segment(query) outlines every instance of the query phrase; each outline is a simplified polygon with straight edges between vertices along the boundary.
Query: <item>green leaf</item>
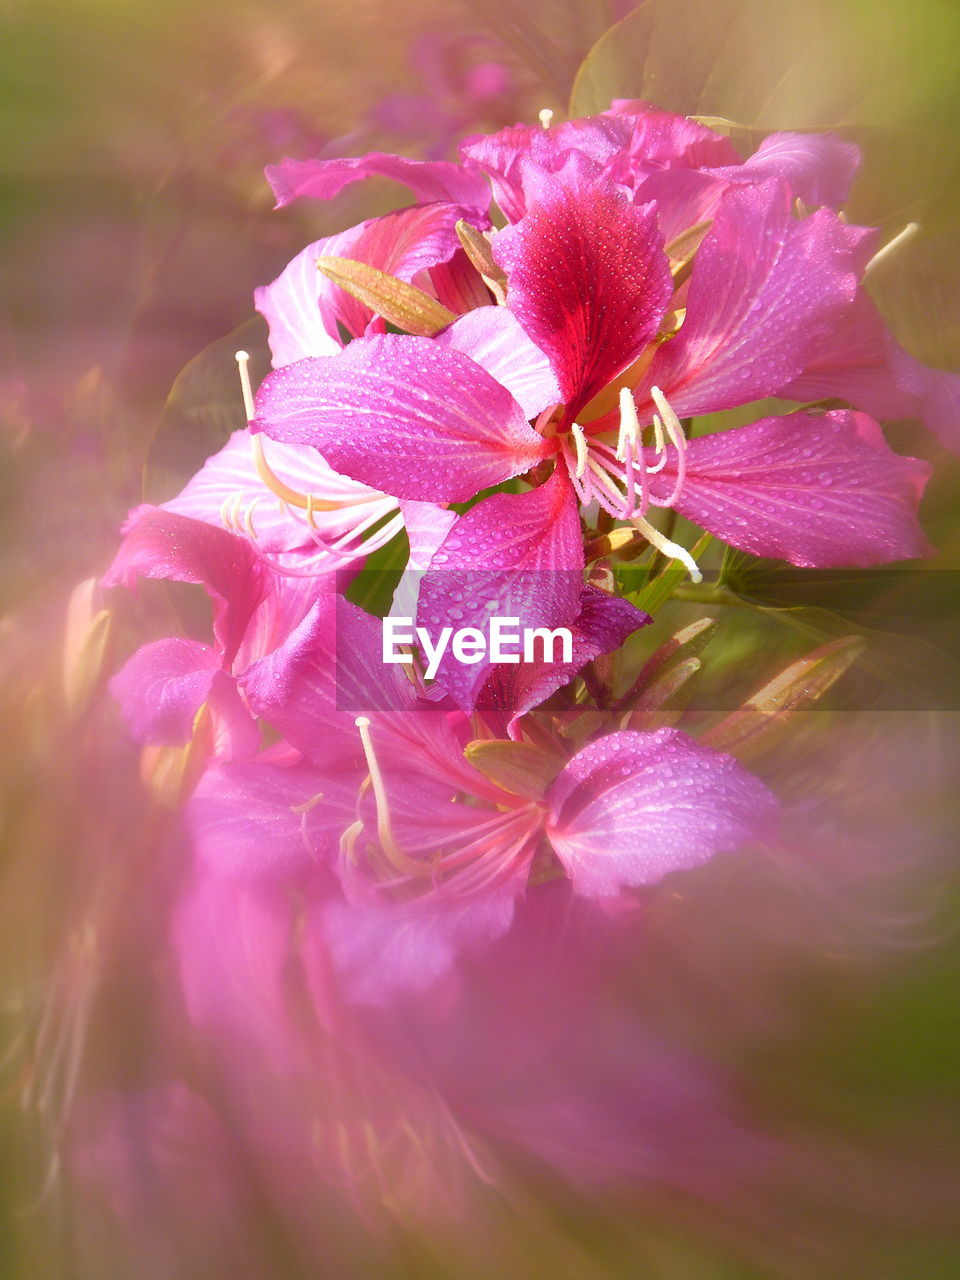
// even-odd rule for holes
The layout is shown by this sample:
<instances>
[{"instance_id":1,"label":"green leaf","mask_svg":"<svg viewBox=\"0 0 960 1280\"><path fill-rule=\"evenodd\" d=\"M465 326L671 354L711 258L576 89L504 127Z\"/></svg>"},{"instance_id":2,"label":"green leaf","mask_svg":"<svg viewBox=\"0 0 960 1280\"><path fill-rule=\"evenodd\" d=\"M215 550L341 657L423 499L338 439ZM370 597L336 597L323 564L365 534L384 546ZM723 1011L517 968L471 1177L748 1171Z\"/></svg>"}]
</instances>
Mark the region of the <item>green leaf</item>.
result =
<instances>
[{"instance_id":1,"label":"green leaf","mask_svg":"<svg viewBox=\"0 0 960 1280\"><path fill-rule=\"evenodd\" d=\"M144 465L143 493L146 501L159 503L171 499L203 463L226 443L232 432L245 426L246 422L235 354L240 348L249 352L252 384L255 389L271 369L265 322L258 315L202 350L184 366L171 388Z\"/></svg>"},{"instance_id":2,"label":"green leaf","mask_svg":"<svg viewBox=\"0 0 960 1280\"><path fill-rule=\"evenodd\" d=\"M391 541L368 556L362 569L352 579L344 594L346 598L367 612L380 617L385 616L391 605L394 592L406 566L409 556L409 543L405 529L401 530Z\"/></svg>"},{"instance_id":3,"label":"green leaf","mask_svg":"<svg viewBox=\"0 0 960 1280\"><path fill-rule=\"evenodd\" d=\"M910 220L921 223L922 236L879 267L869 286L898 338L924 361L950 367L960 336L960 318L954 301L960 293L960 260L953 251L953 229L960 218L960 155L950 123L957 118L956 50L960 43L960 6L938 0L843 0L724 0L648 0L599 39L577 73L570 104L571 117L590 115L606 109L613 97L640 98L679 113L694 115L730 137L744 156L755 148L764 134L774 130L833 129L862 146L865 160L848 209L852 221L881 227L888 240Z\"/></svg>"},{"instance_id":4,"label":"green leaf","mask_svg":"<svg viewBox=\"0 0 960 1280\"><path fill-rule=\"evenodd\" d=\"M827 0L734 0L649 0L602 36L579 69L569 107L572 116L593 114L608 107L612 97L642 98L674 112L721 118L743 128L764 130L835 127L855 123L877 125L901 121L904 110L948 86L959 17L936 0L921 0L907 7L898 0L854 0L843 5ZM950 42L947 50L931 42L938 38Z\"/></svg>"}]
</instances>

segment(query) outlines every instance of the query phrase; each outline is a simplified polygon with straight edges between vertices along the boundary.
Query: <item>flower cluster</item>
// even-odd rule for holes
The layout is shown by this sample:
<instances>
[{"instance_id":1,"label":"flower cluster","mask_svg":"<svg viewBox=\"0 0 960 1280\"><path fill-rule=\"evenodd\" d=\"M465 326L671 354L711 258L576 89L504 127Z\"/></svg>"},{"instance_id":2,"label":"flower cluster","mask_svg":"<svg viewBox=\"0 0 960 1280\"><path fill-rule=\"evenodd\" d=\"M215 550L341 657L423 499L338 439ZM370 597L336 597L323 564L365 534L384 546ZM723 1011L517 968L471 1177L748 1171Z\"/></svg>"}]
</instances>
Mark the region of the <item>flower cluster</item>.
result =
<instances>
[{"instance_id":1,"label":"flower cluster","mask_svg":"<svg viewBox=\"0 0 960 1280\"><path fill-rule=\"evenodd\" d=\"M377 1004L399 989L428 989L467 952L508 931L519 899L564 876L575 893L607 903L771 832L777 805L765 786L734 760L672 728L649 729L631 704L597 697L590 665L617 651L650 616L615 590L609 559L589 573L600 552L678 560L696 581L701 570L656 512L675 512L735 549L808 567L870 566L929 554L916 514L928 467L889 449L876 418L921 417L950 448L960 446L958 378L919 366L891 337L863 286L877 236L839 213L859 164L857 149L831 136L772 134L744 161L727 138L700 123L629 100L592 119L518 127L465 142L458 165L374 153L350 160L287 161L267 171L279 204L330 197L371 175L405 183L418 202L309 245L255 299L267 322L274 369L252 397L245 354L238 353L248 421L170 503L133 511L107 585L157 578L202 585L214 606L211 642L175 637L145 645L112 682L136 740L188 753L186 818L194 848L194 896L221 880L289 892L351 998ZM393 606L431 634L511 615L534 627L570 629L569 662L463 663L446 654L433 682L380 661L380 620L343 598L352 576L383 546L410 547ZM773 398L802 406L725 430L691 432L691 420Z\"/></svg>"}]
</instances>

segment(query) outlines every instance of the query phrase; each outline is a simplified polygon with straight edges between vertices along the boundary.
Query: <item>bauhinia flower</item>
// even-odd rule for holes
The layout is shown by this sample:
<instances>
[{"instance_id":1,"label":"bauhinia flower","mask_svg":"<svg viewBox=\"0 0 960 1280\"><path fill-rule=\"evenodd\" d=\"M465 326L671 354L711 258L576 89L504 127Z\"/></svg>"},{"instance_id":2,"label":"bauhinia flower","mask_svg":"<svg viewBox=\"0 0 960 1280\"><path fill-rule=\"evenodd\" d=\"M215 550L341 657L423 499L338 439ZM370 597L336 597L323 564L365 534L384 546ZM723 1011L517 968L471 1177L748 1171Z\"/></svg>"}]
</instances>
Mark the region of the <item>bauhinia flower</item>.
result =
<instances>
[{"instance_id":1,"label":"bauhinia flower","mask_svg":"<svg viewBox=\"0 0 960 1280\"><path fill-rule=\"evenodd\" d=\"M111 690L120 705L134 739L142 743L168 746L185 745L194 738L202 713L207 717L206 747L208 754L229 759L255 754L260 745L260 730L238 691L237 675L280 644L303 618L321 589L332 590L333 579L319 580L312 574L289 576L272 572L247 539L205 522L161 508L143 506L133 511L124 527L124 541L103 581L104 585L134 588L141 577L202 586L213 606L212 643L174 636L143 645L111 681Z\"/></svg>"},{"instance_id":2,"label":"bauhinia flower","mask_svg":"<svg viewBox=\"0 0 960 1280\"><path fill-rule=\"evenodd\" d=\"M483 308L458 320L435 339L387 335L357 339L338 355L298 361L271 374L260 388L252 428L286 444L313 445L335 470L396 498L448 504L520 476L540 489L486 498L455 523L429 568L576 569L583 563L566 551L580 506L595 502L697 572L686 551L664 538L647 518L651 507L673 507L736 547L808 566L873 565L928 552L915 512L928 468L889 451L877 426L864 415L847 412L787 414L690 442L679 419L733 407L778 393L822 351L838 318L855 297L864 234L824 208L801 220L793 216L789 191L780 179L735 187L725 194L696 255L689 280L677 286L652 205L635 205L574 153L559 174L538 176L537 202L516 225L494 235L491 249L507 281L507 308ZM505 342L518 321L528 340Z\"/></svg>"},{"instance_id":3,"label":"bauhinia flower","mask_svg":"<svg viewBox=\"0 0 960 1280\"><path fill-rule=\"evenodd\" d=\"M589 743L569 758L559 739L551 748L489 737L472 742L478 722L426 702L405 677L379 663L380 623L345 602L320 600L284 644L246 670L239 679L248 705L285 739L260 758L219 765L205 774L187 811L200 867L209 874L310 884L306 923L325 937L344 981L356 999L378 1002L398 987L424 988L449 969L458 951L484 944L509 928L518 896L555 876L566 875L577 894L605 901L769 833L777 806L767 789L733 760L673 730L616 732Z\"/></svg>"}]
</instances>

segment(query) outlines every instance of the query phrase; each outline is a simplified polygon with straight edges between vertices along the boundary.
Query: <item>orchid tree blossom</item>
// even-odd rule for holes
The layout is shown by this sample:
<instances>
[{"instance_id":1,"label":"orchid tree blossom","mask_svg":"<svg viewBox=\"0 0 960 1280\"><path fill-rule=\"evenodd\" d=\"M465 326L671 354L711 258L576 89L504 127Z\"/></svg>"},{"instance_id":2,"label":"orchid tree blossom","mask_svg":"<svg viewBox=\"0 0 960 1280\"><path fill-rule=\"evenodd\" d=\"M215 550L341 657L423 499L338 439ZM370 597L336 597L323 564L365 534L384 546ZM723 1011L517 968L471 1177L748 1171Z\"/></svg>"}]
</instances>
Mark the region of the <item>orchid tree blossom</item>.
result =
<instances>
[{"instance_id":1,"label":"orchid tree blossom","mask_svg":"<svg viewBox=\"0 0 960 1280\"><path fill-rule=\"evenodd\" d=\"M124 540L102 584L133 589L141 577L202 586L213 606L212 644L183 637L171 637L144 644L112 679L111 688L135 740L142 743L169 746L185 745L195 737L204 713L211 719L207 748L213 756L229 759L253 755L260 747L260 731L237 686L237 675L280 644L303 618L323 585L332 590L332 579L319 583L314 575L286 576L273 573L244 538L209 523L161 508L142 506L132 512L124 528Z\"/></svg>"},{"instance_id":2,"label":"orchid tree blossom","mask_svg":"<svg viewBox=\"0 0 960 1280\"><path fill-rule=\"evenodd\" d=\"M722 410L773 395L825 348L838 318L855 297L864 236L824 208L804 219L794 218L789 190L779 179L728 191L697 253L690 280L676 289L653 206L632 204L574 153L561 173L538 178L538 204L519 222L493 236L493 255L507 277L507 307L528 337L529 366L545 360L558 392L542 379L522 405L499 375L502 357L451 336L466 330L467 316L437 340L389 335L359 339L337 356L304 360L269 375L258 394L253 428L287 444L312 444L336 470L399 498L438 503L460 502L517 476L542 485L544 468L553 468L542 494L503 494L481 501L454 525L430 567L568 570L580 567L571 536L577 508L594 502L697 571L684 549L666 541L646 517L651 507L674 507L737 547L815 567L877 564L928 552L915 515L926 466L894 455L864 415L799 413L765 420L705 441L687 441L679 418ZM513 518L525 532L490 560L493 545ZM524 513L537 510L532 529Z\"/></svg>"},{"instance_id":3,"label":"orchid tree blossom","mask_svg":"<svg viewBox=\"0 0 960 1280\"><path fill-rule=\"evenodd\" d=\"M187 811L199 866L207 875L312 883L310 922L325 937L343 981L357 1000L379 1003L397 988L425 988L449 969L459 951L483 945L509 929L517 897L553 876L566 876L577 894L602 901L703 863L716 854L769 834L777 806L764 786L728 756L712 751L675 730L617 732L596 740L572 755L559 744L549 752L519 743L507 747L537 761L520 786L502 785L472 763L467 747L478 726L462 713L427 701L403 675L379 664L380 623L342 600L325 596L280 647L247 668L239 679L247 704L282 735L285 742L257 759L222 763L205 774Z\"/></svg>"},{"instance_id":4,"label":"orchid tree blossom","mask_svg":"<svg viewBox=\"0 0 960 1280\"><path fill-rule=\"evenodd\" d=\"M315 451L277 445L268 451L245 430L237 431L165 509L214 523L247 538L276 572L320 574L340 568L386 544L403 528L396 501L333 471ZM443 304L459 311L479 305L487 296L473 268L451 267L451 259L464 257L454 227L465 214L480 215L459 205L437 201L375 218L307 246L271 284L255 290L255 304L267 322L274 365L281 366L308 356L334 354L343 348L345 339L384 331L384 321L317 270L317 259L329 256L348 257L432 292ZM238 353L248 421L252 412L246 353Z\"/></svg>"},{"instance_id":5,"label":"orchid tree blossom","mask_svg":"<svg viewBox=\"0 0 960 1280\"><path fill-rule=\"evenodd\" d=\"M546 126L517 125L494 134L467 139L461 148L462 170L373 153L346 161L286 162L267 172L281 204L306 196L329 199L345 182L382 174L407 183L421 201L448 201L460 205L473 225L485 226L490 195L481 195L482 179L489 179L494 197L510 224L520 222L539 201L541 189L572 165L600 183L611 183L633 204L655 203L658 224L667 243L683 239L689 255L731 190L778 180L802 209L840 208L846 200L860 164L859 148L831 134L776 132L763 139L753 154L744 159L727 136L702 121L667 112L639 100L615 100L608 111L594 117L552 124L547 113ZM830 396L838 395L880 420L907 414L920 417L954 452L960 447L957 424L960 379L954 374L925 368L898 347L861 285L839 323L837 335L811 362L811 379L794 389L801 400L806 386L823 385L823 371L830 369ZM865 317L870 337L862 338Z\"/></svg>"}]
</instances>

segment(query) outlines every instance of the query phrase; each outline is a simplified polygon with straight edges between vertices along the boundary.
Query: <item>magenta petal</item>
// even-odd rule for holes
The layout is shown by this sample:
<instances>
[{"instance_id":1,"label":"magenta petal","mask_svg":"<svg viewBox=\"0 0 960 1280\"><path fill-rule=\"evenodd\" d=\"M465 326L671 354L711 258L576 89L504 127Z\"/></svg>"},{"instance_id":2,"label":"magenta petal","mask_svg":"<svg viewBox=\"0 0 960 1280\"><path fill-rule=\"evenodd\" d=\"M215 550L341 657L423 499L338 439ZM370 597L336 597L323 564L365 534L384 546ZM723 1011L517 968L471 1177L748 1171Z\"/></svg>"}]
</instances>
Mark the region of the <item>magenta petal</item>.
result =
<instances>
[{"instance_id":1,"label":"magenta petal","mask_svg":"<svg viewBox=\"0 0 960 1280\"><path fill-rule=\"evenodd\" d=\"M597 898L612 896L622 888L656 883L672 871L694 868L721 852L730 851L769 832L777 804L765 786L731 757L701 746L680 731L664 729L649 733L628 731L615 733L591 743L571 759L546 795L550 813L547 825L548 837L578 893Z\"/></svg>"},{"instance_id":2,"label":"magenta petal","mask_svg":"<svg viewBox=\"0 0 960 1280\"><path fill-rule=\"evenodd\" d=\"M735 547L760 556L782 558L802 567L870 566L927 555L931 550L917 520L917 507L930 469L926 463L891 452L878 425L864 413L838 411L818 415L799 413L761 420L748 426L695 439L688 446L686 479L675 505L677 511ZM671 466L652 479L653 492L663 497L676 478Z\"/></svg>"},{"instance_id":3,"label":"magenta petal","mask_svg":"<svg viewBox=\"0 0 960 1280\"><path fill-rule=\"evenodd\" d=\"M526 471L549 453L550 445L529 426L520 405L483 368L456 350L445 350L428 338L386 335L355 340L339 356L301 361L268 375L257 396L254 428L282 441L314 445L336 470L395 496L430 501L466 501L479 491Z\"/></svg>"},{"instance_id":4,"label":"magenta petal","mask_svg":"<svg viewBox=\"0 0 960 1280\"><path fill-rule=\"evenodd\" d=\"M583 587L579 616L572 625L572 659L570 663L540 661L510 665L494 665L478 702L489 723L491 711L497 713L500 728L515 737L517 720L529 710L546 700L553 692L569 683L586 664L601 654L615 652L636 629L652 622L651 616L624 599L611 596L590 585Z\"/></svg>"},{"instance_id":5,"label":"magenta petal","mask_svg":"<svg viewBox=\"0 0 960 1280\"><path fill-rule=\"evenodd\" d=\"M442 161L421 161L379 152L372 152L360 157L302 161L287 158L279 164L267 167L266 174L277 200L277 207L281 208L300 198L329 199L351 184L364 178L377 176L399 182L408 187L420 201L458 204L475 212L485 212L489 205L490 191L479 175L458 165Z\"/></svg>"},{"instance_id":6,"label":"magenta petal","mask_svg":"<svg viewBox=\"0 0 960 1280\"><path fill-rule=\"evenodd\" d=\"M869 296L861 288L853 305L845 312L826 351L817 354L801 375L779 392L786 397L803 401L839 397L881 420L917 417L952 451L960 454L960 375L924 366L897 343Z\"/></svg>"},{"instance_id":7,"label":"magenta petal","mask_svg":"<svg viewBox=\"0 0 960 1280\"><path fill-rule=\"evenodd\" d=\"M149 506L141 506L132 512L124 528L124 541L103 581L106 586L121 585L132 587L139 576L203 585L214 604L214 632L227 666L233 661L251 617L268 591L267 572L246 540L200 521Z\"/></svg>"},{"instance_id":8,"label":"magenta petal","mask_svg":"<svg viewBox=\"0 0 960 1280\"><path fill-rule=\"evenodd\" d=\"M668 243L698 223L712 219L728 186L726 182L703 171L677 168L655 171L640 184L636 194L637 203L652 202L656 206L658 222L664 240Z\"/></svg>"},{"instance_id":9,"label":"magenta petal","mask_svg":"<svg viewBox=\"0 0 960 1280\"><path fill-rule=\"evenodd\" d=\"M572 153L577 153L591 173L598 176L623 148L631 133L631 123L607 115L561 123L546 130L539 126L515 125L492 135L482 135L467 139L460 149L469 165L478 167L490 177L496 201L508 220L514 223L523 217L537 196L541 178L561 169Z\"/></svg>"},{"instance_id":10,"label":"magenta petal","mask_svg":"<svg viewBox=\"0 0 960 1280\"><path fill-rule=\"evenodd\" d=\"M734 167L713 169L713 173L734 182L778 178L786 180L793 195L812 207L824 205L839 207L846 201L861 160L859 148L830 134L801 134L784 132L770 134L763 140L755 153L744 163Z\"/></svg>"},{"instance_id":11,"label":"magenta petal","mask_svg":"<svg viewBox=\"0 0 960 1280\"><path fill-rule=\"evenodd\" d=\"M282 765L256 760L213 767L204 774L186 810L187 825L198 861L211 872L221 876L248 878L288 878L315 867L318 858L335 853L339 836L353 818L356 796L356 785L347 787L332 776L321 775L314 767L298 763Z\"/></svg>"},{"instance_id":12,"label":"magenta petal","mask_svg":"<svg viewBox=\"0 0 960 1280\"><path fill-rule=\"evenodd\" d=\"M660 347L637 399L641 402L650 385L659 385L680 417L713 412L772 395L800 372L831 334L842 310L855 295L857 245L860 241L826 208L801 221L793 218L790 192L784 183L771 182L732 190L725 195L698 254L689 286L686 317L678 335Z\"/></svg>"},{"instance_id":13,"label":"magenta petal","mask_svg":"<svg viewBox=\"0 0 960 1280\"><path fill-rule=\"evenodd\" d=\"M333 776L351 773L362 780L368 771L355 721L360 713L373 719L373 736L383 767L396 757L411 765L461 778L464 771L472 773L462 760L462 747L454 735L445 712L419 704L415 691L399 665L385 665L382 659L382 622L341 598L323 597L278 649L243 672L240 682L251 708L303 754Z\"/></svg>"},{"instance_id":14,"label":"magenta petal","mask_svg":"<svg viewBox=\"0 0 960 1280\"><path fill-rule=\"evenodd\" d=\"M396 503L370 488L335 472L316 451L308 447L271 442L266 451L269 468L283 483L300 493L313 495L319 506L313 513L313 532L306 520L305 513L285 507L257 473L252 450L253 440L248 429L234 432L220 451L210 457L176 497L163 505L162 510L204 521L222 530L226 517L242 529L247 512L260 551L271 553L299 553L305 557L315 557L320 549L315 534L329 542L351 531L360 520L373 516L384 516L396 509ZM321 503L342 504L331 510L319 509Z\"/></svg>"},{"instance_id":15,"label":"magenta petal","mask_svg":"<svg viewBox=\"0 0 960 1280\"><path fill-rule=\"evenodd\" d=\"M440 506L410 500L402 501L400 505L409 544L409 554L406 568L396 589L390 614L397 617L416 618L420 583L430 561L458 519L457 512Z\"/></svg>"},{"instance_id":16,"label":"magenta petal","mask_svg":"<svg viewBox=\"0 0 960 1280\"><path fill-rule=\"evenodd\" d=\"M337 715L338 673L336 634L336 600L326 595L318 601L280 647L247 668L239 681L252 710L280 732L288 742L316 762L334 768L361 764L362 754L359 739L344 717ZM366 659L378 662L373 671L380 669L379 658L369 649L358 654L362 668Z\"/></svg>"},{"instance_id":17,"label":"magenta petal","mask_svg":"<svg viewBox=\"0 0 960 1280\"><path fill-rule=\"evenodd\" d=\"M654 206L632 206L613 184L595 179L579 160L560 175L541 182L538 201L521 222L498 233L493 239L493 254L508 276L508 304L534 342L551 358L571 422L590 399L636 359L657 333L672 292L672 283Z\"/></svg>"},{"instance_id":18,"label":"magenta petal","mask_svg":"<svg viewBox=\"0 0 960 1280\"><path fill-rule=\"evenodd\" d=\"M506 308L486 306L469 312L447 328L435 340L438 345L460 351L478 364L508 390L521 407L526 418L534 418L545 409L562 401L556 377L546 356L525 333L515 315Z\"/></svg>"},{"instance_id":19,"label":"magenta petal","mask_svg":"<svg viewBox=\"0 0 960 1280\"><path fill-rule=\"evenodd\" d=\"M336 354L343 346L338 323L354 338L363 334L374 313L319 272L316 261L323 256L337 256L359 261L411 283L420 273L447 261L461 249L454 227L464 210L446 203L406 208L365 222L336 235L316 241L295 257L274 282L255 291L255 306L268 322L274 367L286 365L306 357Z\"/></svg>"},{"instance_id":20,"label":"magenta petal","mask_svg":"<svg viewBox=\"0 0 960 1280\"><path fill-rule=\"evenodd\" d=\"M253 1051L257 1060L268 1052L270 1062L286 1064L296 1045L296 1029L288 1014L288 977L292 954L290 896L284 887L204 873L198 875L179 903L172 931L188 1017L194 1025L219 1038L226 1059ZM241 1072L237 1082L247 1083Z\"/></svg>"},{"instance_id":21,"label":"magenta petal","mask_svg":"<svg viewBox=\"0 0 960 1280\"><path fill-rule=\"evenodd\" d=\"M217 653L208 646L188 639L170 638L145 645L134 654L110 683L110 690L120 707L132 736L137 742L176 745L186 743L192 735L196 713L207 698L218 673L231 681L222 671Z\"/></svg>"},{"instance_id":22,"label":"magenta petal","mask_svg":"<svg viewBox=\"0 0 960 1280\"><path fill-rule=\"evenodd\" d=\"M475 627L486 632L490 616L520 619L520 628L572 626L580 611L583 557L577 501L565 472L558 468L543 486L522 494L496 494L477 504L458 520L433 558L420 587L417 621L435 640L443 627ZM490 666L488 657L470 666L458 661L449 648L438 669L437 681L465 711L471 709Z\"/></svg>"},{"instance_id":23,"label":"magenta petal","mask_svg":"<svg viewBox=\"0 0 960 1280\"><path fill-rule=\"evenodd\" d=\"M414 901L354 905L332 901L322 912L322 927L333 959L349 997L360 1003L380 1005L399 991L424 991L449 971L459 953L480 947L507 932L513 920L515 899L526 876L516 874L504 883L469 896L445 895L436 891Z\"/></svg>"},{"instance_id":24,"label":"magenta petal","mask_svg":"<svg viewBox=\"0 0 960 1280\"><path fill-rule=\"evenodd\" d=\"M739 164L741 158L728 138L685 116L660 110L640 100L613 100L609 114L628 120L631 126L631 134L628 141L629 173L642 175L656 170L682 168L691 170L711 166Z\"/></svg>"}]
</instances>

